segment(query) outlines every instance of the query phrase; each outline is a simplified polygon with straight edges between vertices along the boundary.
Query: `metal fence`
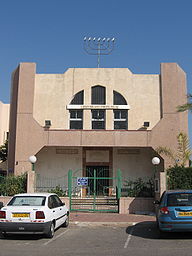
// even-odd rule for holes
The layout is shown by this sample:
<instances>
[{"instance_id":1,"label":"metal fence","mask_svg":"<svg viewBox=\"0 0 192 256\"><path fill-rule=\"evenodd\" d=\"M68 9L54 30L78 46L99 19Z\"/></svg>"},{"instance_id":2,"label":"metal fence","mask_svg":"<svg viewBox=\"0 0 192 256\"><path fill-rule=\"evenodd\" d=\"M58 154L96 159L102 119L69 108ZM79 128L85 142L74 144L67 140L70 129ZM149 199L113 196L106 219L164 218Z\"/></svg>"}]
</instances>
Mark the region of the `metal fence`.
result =
<instances>
[{"instance_id":1,"label":"metal fence","mask_svg":"<svg viewBox=\"0 0 192 256\"><path fill-rule=\"evenodd\" d=\"M57 192L61 195L65 196L69 195L69 189L72 197L86 197L86 198L95 196L96 197L116 197L118 192L120 196L139 197L154 197L154 180L151 178L139 178L135 179L125 176L121 177L121 188L119 188L119 180L117 177L109 177L109 173L108 167L103 167L98 169L91 167L87 167L86 172L86 177L82 177L82 170L80 169L74 171L70 171L72 176L69 180L68 174L60 177L46 177L36 173L35 192L48 192L52 191ZM85 182L84 178L87 178L87 184L83 185L77 183L78 178L80 182ZM0 184L4 181L4 177L0 175Z\"/></svg>"},{"instance_id":2,"label":"metal fence","mask_svg":"<svg viewBox=\"0 0 192 256\"><path fill-rule=\"evenodd\" d=\"M39 174L36 174L35 189L36 192L50 192L54 190L54 192L60 192L60 194L67 195L68 187L68 176L67 174L63 176L59 177L49 177L43 176Z\"/></svg>"}]
</instances>

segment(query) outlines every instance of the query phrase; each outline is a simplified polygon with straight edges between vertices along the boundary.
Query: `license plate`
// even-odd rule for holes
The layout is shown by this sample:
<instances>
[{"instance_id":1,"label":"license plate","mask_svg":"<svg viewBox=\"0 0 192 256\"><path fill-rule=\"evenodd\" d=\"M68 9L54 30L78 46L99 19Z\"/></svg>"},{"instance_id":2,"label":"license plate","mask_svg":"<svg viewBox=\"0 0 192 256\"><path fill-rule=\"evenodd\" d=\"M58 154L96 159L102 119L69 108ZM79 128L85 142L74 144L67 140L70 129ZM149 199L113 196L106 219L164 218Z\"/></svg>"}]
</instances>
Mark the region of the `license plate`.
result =
<instances>
[{"instance_id":1,"label":"license plate","mask_svg":"<svg viewBox=\"0 0 192 256\"><path fill-rule=\"evenodd\" d=\"M30 214L28 213L13 213L12 216L16 218L26 218L30 216Z\"/></svg>"},{"instance_id":2,"label":"license plate","mask_svg":"<svg viewBox=\"0 0 192 256\"><path fill-rule=\"evenodd\" d=\"M192 216L192 212L179 212L178 215L181 216Z\"/></svg>"}]
</instances>

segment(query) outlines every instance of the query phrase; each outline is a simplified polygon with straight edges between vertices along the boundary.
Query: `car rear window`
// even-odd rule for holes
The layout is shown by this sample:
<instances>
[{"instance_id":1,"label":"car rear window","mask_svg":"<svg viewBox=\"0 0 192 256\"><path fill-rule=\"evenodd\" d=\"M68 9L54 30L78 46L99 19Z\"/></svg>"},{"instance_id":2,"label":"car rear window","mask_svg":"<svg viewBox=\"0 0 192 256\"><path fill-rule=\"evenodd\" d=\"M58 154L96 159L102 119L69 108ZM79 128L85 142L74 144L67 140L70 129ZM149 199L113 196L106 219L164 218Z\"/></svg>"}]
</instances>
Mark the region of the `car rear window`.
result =
<instances>
[{"instance_id":1,"label":"car rear window","mask_svg":"<svg viewBox=\"0 0 192 256\"><path fill-rule=\"evenodd\" d=\"M176 193L172 194L169 194L167 198L167 206L192 206L192 193Z\"/></svg>"},{"instance_id":2,"label":"car rear window","mask_svg":"<svg viewBox=\"0 0 192 256\"><path fill-rule=\"evenodd\" d=\"M44 206L45 204L46 197L40 196L16 196L11 199L11 201L7 204L10 206Z\"/></svg>"}]
</instances>

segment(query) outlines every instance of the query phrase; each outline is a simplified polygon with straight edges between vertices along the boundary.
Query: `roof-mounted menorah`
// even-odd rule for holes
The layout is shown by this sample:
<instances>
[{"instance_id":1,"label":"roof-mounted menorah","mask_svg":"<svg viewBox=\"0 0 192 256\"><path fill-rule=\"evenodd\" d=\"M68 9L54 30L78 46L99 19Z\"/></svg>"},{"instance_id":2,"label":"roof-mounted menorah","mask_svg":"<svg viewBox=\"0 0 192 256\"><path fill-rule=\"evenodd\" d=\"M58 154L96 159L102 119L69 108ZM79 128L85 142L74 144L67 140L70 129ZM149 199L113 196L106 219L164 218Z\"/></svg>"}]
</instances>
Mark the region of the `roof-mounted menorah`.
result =
<instances>
[{"instance_id":1,"label":"roof-mounted menorah","mask_svg":"<svg viewBox=\"0 0 192 256\"><path fill-rule=\"evenodd\" d=\"M85 37L84 40L84 49L88 54L93 55L97 55L97 66L99 69L100 65L100 56L103 55L108 55L112 52L114 48L115 38L103 38L99 37L99 38L94 37L94 38L89 37Z\"/></svg>"}]
</instances>

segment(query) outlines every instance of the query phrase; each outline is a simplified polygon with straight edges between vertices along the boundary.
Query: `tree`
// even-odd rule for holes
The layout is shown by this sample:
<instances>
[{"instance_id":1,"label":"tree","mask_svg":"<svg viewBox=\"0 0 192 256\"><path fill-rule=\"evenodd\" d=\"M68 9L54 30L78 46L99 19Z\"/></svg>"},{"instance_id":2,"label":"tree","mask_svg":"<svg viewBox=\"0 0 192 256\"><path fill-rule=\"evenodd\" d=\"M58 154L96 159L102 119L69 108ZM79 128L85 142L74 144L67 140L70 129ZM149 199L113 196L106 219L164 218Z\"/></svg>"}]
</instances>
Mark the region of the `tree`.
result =
<instances>
[{"instance_id":1,"label":"tree","mask_svg":"<svg viewBox=\"0 0 192 256\"><path fill-rule=\"evenodd\" d=\"M178 112L182 112L188 110L192 112L192 94L189 94L188 97L188 102L185 104L178 106L177 109Z\"/></svg>"},{"instance_id":2,"label":"tree","mask_svg":"<svg viewBox=\"0 0 192 256\"><path fill-rule=\"evenodd\" d=\"M7 160L8 150L8 140L6 140L4 144L1 146L0 147L0 161L5 162Z\"/></svg>"},{"instance_id":3,"label":"tree","mask_svg":"<svg viewBox=\"0 0 192 256\"><path fill-rule=\"evenodd\" d=\"M181 131L177 137L177 141L178 147L177 145L177 150L175 153L172 149L165 147L161 146L156 149L157 152L166 156L171 159L174 163L175 166L185 166L190 160L190 156L192 155L192 151L190 148L189 140L187 135L182 132Z\"/></svg>"}]
</instances>

